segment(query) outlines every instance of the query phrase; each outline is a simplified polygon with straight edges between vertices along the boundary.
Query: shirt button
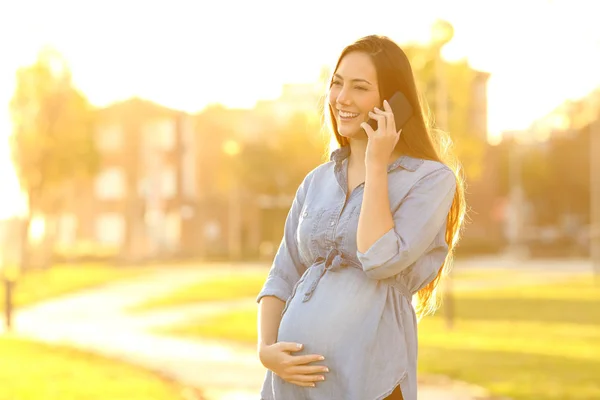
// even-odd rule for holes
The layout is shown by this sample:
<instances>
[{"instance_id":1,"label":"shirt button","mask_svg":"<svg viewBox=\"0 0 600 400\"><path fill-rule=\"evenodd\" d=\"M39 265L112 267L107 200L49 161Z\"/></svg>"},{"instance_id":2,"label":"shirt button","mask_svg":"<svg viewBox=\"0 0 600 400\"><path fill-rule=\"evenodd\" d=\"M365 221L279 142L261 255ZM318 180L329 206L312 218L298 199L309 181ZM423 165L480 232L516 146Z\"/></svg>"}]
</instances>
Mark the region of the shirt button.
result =
<instances>
[{"instance_id":1,"label":"shirt button","mask_svg":"<svg viewBox=\"0 0 600 400\"><path fill-rule=\"evenodd\" d=\"M332 227L335 225L335 221L333 221L330 223L330 227L331 225Z\"/></svg>"}]
</instances>

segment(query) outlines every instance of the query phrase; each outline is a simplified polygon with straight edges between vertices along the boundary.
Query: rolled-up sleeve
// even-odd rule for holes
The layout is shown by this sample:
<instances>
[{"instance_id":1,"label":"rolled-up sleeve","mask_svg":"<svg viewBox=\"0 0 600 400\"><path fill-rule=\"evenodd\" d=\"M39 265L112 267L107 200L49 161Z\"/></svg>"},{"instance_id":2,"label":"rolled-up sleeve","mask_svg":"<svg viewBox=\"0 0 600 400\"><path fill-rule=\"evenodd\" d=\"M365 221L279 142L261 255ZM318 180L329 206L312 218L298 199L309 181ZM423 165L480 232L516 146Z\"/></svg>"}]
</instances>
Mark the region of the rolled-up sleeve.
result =
<instances>
[{"instance_id":1,"label":"rolled-up sleeve","mask_svg":"<svg viewBox=\"0 0 600 400\"><path fill-rule=\"evenodd\" d=\"M363 267L364 272L372 279L386 279L400 273L424 255L445 223L456 191L456 179L454 174L448 167L444 166L427 174L414 185L394 213L394 226L374 243L365 253L357 252L357 256Z\"/></svg>"},{"instance_id":2,"label":"rolled-up sleeve","mask_svg":"<svg viewBox=\"0 0 600 400\"><path fill-rule=\"evenodd\" d=\"M306 269L306 266L302 264L299 256L296 235L301 210L304 204L306 193L312 179L314 171L307 175L297 190L293 202L286 219L284 229L284 234L265 283L262 288L257 297L257 302L260 302L261 298L267 296L274 296L285 302L291 294L294 286Z\"/></svg>"}]
</instances>

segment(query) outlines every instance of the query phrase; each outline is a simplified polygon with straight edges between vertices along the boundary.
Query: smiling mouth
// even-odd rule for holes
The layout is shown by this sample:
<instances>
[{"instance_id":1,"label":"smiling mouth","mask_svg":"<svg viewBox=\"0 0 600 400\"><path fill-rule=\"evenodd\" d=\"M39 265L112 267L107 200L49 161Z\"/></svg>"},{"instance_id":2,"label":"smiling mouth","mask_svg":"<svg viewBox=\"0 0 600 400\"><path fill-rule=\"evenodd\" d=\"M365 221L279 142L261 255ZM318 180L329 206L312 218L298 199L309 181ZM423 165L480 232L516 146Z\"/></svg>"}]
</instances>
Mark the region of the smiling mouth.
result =
<instances>
[{"instance_id":1,"label":"smiling mouth","mask_svg":"<svg viewBox=\"0 0 600 400\"><path fill-rule=\"evenodd\" d=\"M352 113L344 111L338 111L338 115L341 121L350 121L355 119L361 114L359 113Z\"/></svg>"}]
</instances>

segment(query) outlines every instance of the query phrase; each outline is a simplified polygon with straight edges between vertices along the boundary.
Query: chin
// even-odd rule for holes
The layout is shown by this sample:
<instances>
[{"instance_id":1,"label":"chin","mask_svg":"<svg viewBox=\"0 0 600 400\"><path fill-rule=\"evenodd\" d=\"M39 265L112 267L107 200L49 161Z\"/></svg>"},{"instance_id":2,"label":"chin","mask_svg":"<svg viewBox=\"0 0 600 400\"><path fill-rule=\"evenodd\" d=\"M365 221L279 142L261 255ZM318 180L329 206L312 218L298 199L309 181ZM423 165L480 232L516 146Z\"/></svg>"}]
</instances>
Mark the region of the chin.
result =
<instances>
[{"instance_id":1,"label":"chin","mask_svg":"<svg viewBox=\"0 0 600 400\"><path fill-rule=\"evenodd\" d=\"M359 139L365 137L366 137L366 133L363 128L358 125L357 127L355 126L346 126L340 125L338 122L338 133L342 136L348 138Z\"/></svg>"}]
</instances>

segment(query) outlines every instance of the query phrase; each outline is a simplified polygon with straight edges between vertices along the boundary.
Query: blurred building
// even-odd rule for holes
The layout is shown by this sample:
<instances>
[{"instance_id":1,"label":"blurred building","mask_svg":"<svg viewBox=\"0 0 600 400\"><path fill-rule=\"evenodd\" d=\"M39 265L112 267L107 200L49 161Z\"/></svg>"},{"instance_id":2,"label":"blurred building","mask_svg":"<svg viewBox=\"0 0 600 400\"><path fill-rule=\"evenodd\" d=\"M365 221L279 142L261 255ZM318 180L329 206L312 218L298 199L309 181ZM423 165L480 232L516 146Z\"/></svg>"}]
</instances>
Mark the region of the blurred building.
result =
<instances>
[{"instance_id":1,"label":"blurred building","mask_svg":"<svg viewBox=\"0 0 600 400\"><path fill-rule=\"evenodd\" d=\"M469 212L458 251L461 254L496 252L503 246L502 226L500 222L502 212L502 197L498 183L500 164L498 149L488 142L488 117L487 84L490 74L473 68L467 58L450 62L444 60L440 55L441 45L422 44L403 47L414 69L415 78L425 101L425 115L432 114L434 125L450 133L454 144L454 149L464 169L467 184L466 199Z\"/></svg>"},{"instance_id":2,"label":"blurred building","mask_svg":"<svg viewBox=\"0 0 600 400\"><path fill-rule=\"evenodd\" d=\"M322 111L325 92L325 88L321 81L316 83L307 83L287 84L283 85L280 97L274 100L262 100L257 103L254 110L261 115L268 116L270 120L279 125L285 124L293 114L301 113L311 115L318 117Z\"/></svg>"},{"instance_id":3,"label":"blurred building","mask_svg":"<svg viewBox=\"0 0 600 400\"><path fill-rule=\"evenodd\" d=\"M211 106L194 116L194 122L196 138L197 177L198 191L197 201L198 207L198 228L196 255L207 259L240 258L248 254L252 248L258 248L258 240L254 235L252 239L247 238L255 231L250 228L256 225L256 214L249 195L240 189L241 185L237 171L238 157L245 142L255 140L263 124L259 117L247 109L230 109L220 106Z\"/></svg>"},{"instance_id":4,"label":"blurred building","mask_svg":"<svg viewBox=\"0 0 600 400\"><path fill-rule=\"evenodd\" d=\"M95 136L101 159L101 170L92 181L83 181L74 187L58 223L57 240L59 246L68 247L83 243L110 250L128 260L190 256L208 259L251 259L263 256L267 259L273 255L281 239L285 219L295 193L288 188L263 192L247 182L248 172L241 155L257 143L267 143L282 134L296 115L301 114L319 124L324 91L322 82L317 84L286 84L279 99L258 102L254 109L230 109L217 105L208 107L198 114L191 115L139 99L133 99L111 105L97 112ZM471 82L468 107L454 107L452 111L461 113L462 128L485 149L485 161L478 172L469 178L468 202L475 215L465 231L463 246L481 249L501 231L493 205L498 201L497 164L493 150L487 143L487 74L477 72ZM277 182L279 171L268 170L264 180ZM300 167L305 170L312 161Z\"/></svg>"},{"instance_id":5,"label":"blurred building","mask_svg":"<svg viewBox=\"0 0 600 400\"><path fill-rule=\"evenodd\" d=\"M600 145L599 141L600 91L596 91L576 101L567 101L532 123L527 130L505 137L504 151L507 155L506 164L510 197L509 206L510 213L507 219L507 233L511 242L519 242L532 256L562 256L585 255L589 250L591 225L599 212L600 198L594 198L593 192L600 190L600 166L597 161L600 154Z\"/></svg>"},{"instance_id":6,"label":"blurred building","mask_svg":"<svg viewBox=\"0 0 600 400\"><path fill-rule=\"evenodd\" d=\"M272 256L281 239L284 221L292 201L294 193L269 194L258 191L244 180L247 168L241 160L240 153L250 151L253 143L269 144L275 141L294 114L300 113L318 119L323 92L319 86L314 84L284 84L280 98L259 101L253 109L229 109L219 106L209 107L194 116L197 141L197 152L199 228L197 255L211 259L227 258L232 259L267 257ZM263 177L268 180L277 180L276 171L269 171L274 175Z\"/></svg>"},{"instance_id":7,"label":"blurred building","mask_svg":"<svg viewBox=\"0 0 600 400\"><path fill-rule=\"evenodd\" d=\"M83 182L75 189L59 220L57 244L65 246L91 242L95 247L111 249L125 259L140 259L182 254L193 252L196 245L197 192L195 138L191 116L139 99L133 99L112 105L97 112L95 137L101 160L100 171L93 181Z\"/></svg>"},{"instance_id":8,"label":"blurred building","mask_svg":"<svg viewBox=\"0 0 600 400\"><path fill-rule=\"evenodd\" d=\"M466 111L462 111L458 117L464 114L464 128L480 153L476 162L472 162L467 173L466 199L469 210L469 218L464 230L460 248L465 253L484 253L497 251L503 246L501 218L500 214L502 206L501 187L499 183L500 160L498 149L488 142L488 123L487 82L490 75L482 71L471 70L472 77L469 88L470 98ZM449 113L452 121L452 112L459 112L459 110L453 110L451 99ZM458 147L462 143L457 143Z\"/></svg>"},{"instance_id":9,"label":"blurred building","mask_svg":"<svg viewBox=\"0 0 600 400\"><path fill-rule=\"evenodd\" d=\"M269 141L294 113L312 113L318 118L318 104L322 93L315 90L315 85L285 85L280 99L259 102L254 109L230 109L217 105L208 107L198 114L191 115L139 99L133 99L118 103L97 111L95 138L101 161L99 173L90 181L83 180L65 190L71 190L57 224L57 246L63 249L87 247L103 254L116 254L127 260L188 256L218 259L256 258L262 252L272 253L274 242L280 240L284 220L294 194L271 195L253 192L243 181L243 167L238 155L252 142Z\"/></svg>"}]
</instances>

